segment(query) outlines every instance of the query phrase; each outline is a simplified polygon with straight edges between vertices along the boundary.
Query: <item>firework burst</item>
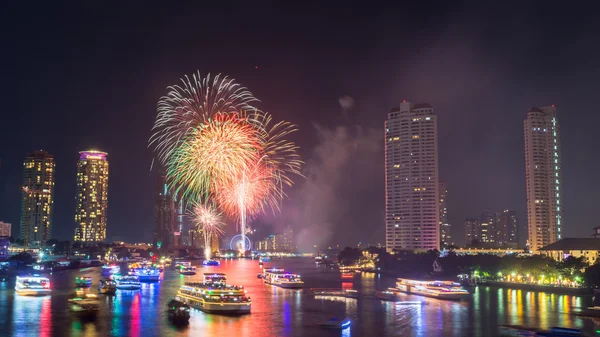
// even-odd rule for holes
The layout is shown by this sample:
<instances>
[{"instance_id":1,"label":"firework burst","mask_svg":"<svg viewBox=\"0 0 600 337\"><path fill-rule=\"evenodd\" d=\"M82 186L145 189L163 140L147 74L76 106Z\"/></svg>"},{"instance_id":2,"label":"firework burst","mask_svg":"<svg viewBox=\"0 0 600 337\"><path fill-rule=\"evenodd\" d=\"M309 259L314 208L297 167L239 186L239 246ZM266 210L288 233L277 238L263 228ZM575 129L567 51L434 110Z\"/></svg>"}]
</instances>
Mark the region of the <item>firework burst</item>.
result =
<instances>
[{"instance_id":1,"label":"firework burst","mask_svg":"<svg viewBox=\"0 0 600 337\"><path fill-rule=\"evenodd\" d=\"M211 79L210 74L203 78L198 71L190 77L186 76L181 79L182 85L176 85L168 87L168 93L159 100L157 108L158 112L153 129L154 133L149 140L149 145L153 146L158 157L162 164L166 164L173 153L185 138L188 133L198 128L218 113L225 114L258 110L252 105L258 101L251 92L231 78L219 74Z\"/></svg>"},{"instance_id":2,"label":"firework burst","mask_svg":"<svg viewBox=\"0 0 600 337\"><path fill-rule=\"evenodd\" d=\"M210 259L211 249L211 239L214 237L221 237L224 233L223 227L225 226L222 215L213 204L209 204L193 203L191 209L188 213L188 215L191 219L197 230L202 232L204 240L205 254L206 259Z\"/></svg>"}]
</instances>

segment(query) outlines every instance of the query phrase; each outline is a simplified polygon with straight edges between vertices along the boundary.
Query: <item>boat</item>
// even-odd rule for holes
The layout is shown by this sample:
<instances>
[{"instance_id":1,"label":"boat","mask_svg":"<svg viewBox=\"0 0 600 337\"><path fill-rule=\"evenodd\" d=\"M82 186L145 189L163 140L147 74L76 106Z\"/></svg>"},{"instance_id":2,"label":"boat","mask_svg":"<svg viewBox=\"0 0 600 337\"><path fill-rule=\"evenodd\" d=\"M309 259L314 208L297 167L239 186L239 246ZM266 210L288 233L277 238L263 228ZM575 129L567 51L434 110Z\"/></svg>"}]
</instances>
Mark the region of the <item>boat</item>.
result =
<instances>
[{"instance_id":1,"label":"boat","mask_svg":"<svg viewBox=\"0 0 600 337\"><path fill-rule=\"evenodd\" d=\"M314 258L315 263L318 264L322 263L324 258L324 256L320 255L316 255Z\"/></svg>"},{"instance_id":2,"label":"boat","mask_svg":"<svg viewBox=\"0 0 600 337\"><path fill-rule=\"evenodd\" d=\"M181 286L177 293L176 299L184 302L190 306L203 312L228 315L238 315L249 314L251 310L251 302L250 298L246 296L246 292L243 287L239 286L228 285L220 283L187 283Z\"/></svg>"},{"instance_id":3,"label":"boat","mask_svg":"<svg viewBox=\"0 0 600 337\"><path fill-rule=\"evenodd\" d=\"M264 263L265 262L270 262L271 260L271 258L267 256L262 256L264 257L261 257L259 261Z\"/></svg>"},{"instance_id":4,"label":"boat","mask_svg":"<svg viewBox=\"0 0 600 337\"><path fill-rule=\"evenodd\" d=\"M191 262L189 261L183 261L179 260L181 261L176 261L174 265L172 266L177 269L181 269L183 267L189 267L191 266Z\"/></svg>"},{"instance_id":5,"label":"boat","mask_svg":"<svg viewBox=\"0 0 600 337\"><path fill-rule=\"evenodd\" d=\"M203 275L204 279L204 281L203 279L204 284L221 284L225 285L226 283L226 274L222 273L204 273Z\"/></svg>"},{"instance_id":6,"label":"boat","mask_svg":"<svg viewBox=\"0 0 600 337\"><path fill-rule=\"evenodd\" d=\"M265 269L262 277L265 283L277 286L284 288L301 288L304 286L304 282L301 280L300 275L294 274L287 272L284 269L273 268L269 269Z\"/></svg>"},{"instance_id":7,"label":"boat","mask_svg":"<svg viewBox=\"0 0 600 337\"><path fill-rule=\"evenodd\" d=\"M204 260L203 263L204 266L220 266L220 261L213 259L209 259L211 260Z\"/></svg>"},{"instance_id":8,"label":"boat","mask_svg":"<svg viewBox=\"0 0 600 337\"><path fill-rule=\"evenodd\" d=\"M150 267L143 267L141 268L136 268L131 271L130 274L137 276L140 282L158 282L160 278L160 272L158 268Z\"/></svg>"},{"instance_id":9,"label":"boat","mask_svg":"<svg viewBox=\"0 0 600 337\"><path fill-rule=\"evenodd\" d=\"M349 281L353 281L356 274L357 273L351 272L342 272L341 275L341 280L344 281L348 282Z\"/></svg>"},{"instance_id":10,"label":"boat","mask_svg":"<svg viewBox=\"0 0 600 337\"><path fill-rule=\"evenodd\" d=\"M396 285L396 290L399 292L436 298L450 300L459 300L468 296L469 292L461 288L460 284L452 281L425 281L404 279L398 278Z\"/></svg>"},{"instance_id":11,"label":"boat","mask_svg":"<svg viewBox=\"0 0 600 337\"><path fill-rule=\"evenodd\" d=\"M88 318L95 317L99 311L100 303L97 298L95 294L87 294L80 297L76 297L68 300L69 311L74 314L81 318Z\"/></svg>"},{"instance_id":12,"label":"boat","mask_svg":"<svg viewBox=\"0 0 600 337\"><path fill-rule=\"evenodd\" d=\"M381 291L377 291L375 297L380 300L387 301L397 301L398 297L398 293L397 289L393 288L388 288L387 290Z\"/></svg>"},{"instance_id":13,"label":"boat","mask_svg":"<svg viewBox=\"0 0 600 337\"><path fill-rule=\"evenodd\" d=\"M138 290L142 287L137 276L133 275L126 275L128 276L123 276L115 277L116 284L116 288L122 290Z\"/></svg>"},{"instance_id":14,"label":"boat","mask_svg":"<svg viewBox=\"0 0 600 337\"><path fill-rule=\"evenodd\" d=\"M332 329L345 329L350 327L351 323L350 319L345 319L341 320L336 318L331 318L331 319L325 322L319 324L320 327Z\"/></svg>"},{"instance_id":15,"label":"boat","mask_svg":"<svg viewBox=\"0 0 600 337\"><path fill-rule=\"evenodd\" d=\"M76 287L81 288L88 288L92 286L92 278L90 277L76 277L75 284Z\"/></svg>"},{"instance_id":16,"label":"boat","mask_svg":"<svg viewBox=\"0 0 600 337\"><path fill-rule=\"evenodd\" d=\"M20 295L39 295L37 296L49 295L51 294L50 281L48 278L36 276L31 276L21 277L17 276L16 279L15 292Z\"/></svg>"},{"instance_id":17,"label":"boat","mask_svg":"<svg viewBox=\"0 0 600 337\"><path fill-rule=\"evenodd\" d=\"M167 304L168 308L167 312L169 321L176 325L184 325L189 323L190 315L190 308L185 302L174 299Z\"/></svg>"},{"instance_id":18,"label":"boat","mask_svg":"<svg viewBox=\"0 0 600 337\"><path fill-rule=\"evenodd\" d=\"M100 280L100 282L98 288L99 293L106 295L113 295L116 293L117 287L116 282L112 280Z\"/></svg>"},{"instance_id":19,"label":"boat","mask_svg":"<svg viewBox=\"0 0 600 337\"><path fill-rule=\"evenodd\" d=\"M192 266L188 266L190 267L182 267L180 270L180 274L183 275L195 275L196 273L196 267Z\"/></svg>"},{"instance_id":20,"label":"boat","mask_svg":"<svg viewBox=\"0 0 600 337\"><path fill-rule=\"evenodd\" d=\"M311 289L315 297L319 296L320 297L336 297L351 298L356 299L360 296L359 295L358 291L353 289Z\"/></svg>"},{"instance_id":21,"label":"boat","mask_svg":"<svg viewBox=\"0 0 600 337\"><path fill-rule=\"evenodd\" d=\"M115 264L109 264L111 265L105 264L102 267L102 273L106 275L113 274L119 274L120 272L120 266Z\"/></svg>"}]
</instances>

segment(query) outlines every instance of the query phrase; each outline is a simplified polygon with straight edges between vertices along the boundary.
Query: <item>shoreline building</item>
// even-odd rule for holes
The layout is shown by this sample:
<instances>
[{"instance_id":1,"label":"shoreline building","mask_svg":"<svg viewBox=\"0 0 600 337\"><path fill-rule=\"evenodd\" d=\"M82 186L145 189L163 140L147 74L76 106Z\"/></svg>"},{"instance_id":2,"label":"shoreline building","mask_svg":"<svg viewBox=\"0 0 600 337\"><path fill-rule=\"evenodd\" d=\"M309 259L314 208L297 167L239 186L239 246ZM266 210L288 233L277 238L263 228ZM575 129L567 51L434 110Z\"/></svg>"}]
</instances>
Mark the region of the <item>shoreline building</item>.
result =
<instances>
[{"instance_id":1,"label":"shoreline building","mask_svg":"<svg viewBox=\"0 0 600 337\"><path fill-rule=\"evenodd\" d=\"M42 245L52 237L52 220L54 184L55 166L54 156L43 150L28 153L24 162L24 178L22 188L21 213L20 226L20 236L24 242L24 246L33 245Z\"/></svg>"},{"instance_id":2,"label":"shoreline building","mask_svg":"<svg viewBox=\"0 0 600 337\"><path fill-rule=\"evenodd\" d=\"M80 157L77 165L77 188L75 220L74 242L100 242L106 240L107 214L108 179L109 167L107 157L107 153L98 151L91 150L79 152Z\"/></svg>"},{"instance_id":3,"label":"shoreline building","mask_svg":"<svg viewBox=\"0 0 600 337\"><path fill-rule=\"evenodd\" d=\"M182 230L181 225L178 205L175 197L168 187L166 175L163 171L158 175L157 187L157 191L155 203L155 222L153 240L153 246L159 248L167 248L170 246L177 246L181 244L180 239ZM201 245L203 245L203 238L198 234L194 239L195 242L200 236Z\"/></svg>"},{"instance_id":4,"label":"shoreline building","mask_svg":"<svg viewBox=\"0 0 600 337\"><path fill-rule=\"evenodd\" d=\"M448 221L447 206L447 197L448 193L447 186L446 182L440 182L439 185L439 210L440 240L440 244L443 249L455 243L452 240L451 226Z\"/></svg>"},{"instance_id":5,"label":"shoreline building","mask_svg":"<svg viewBox=\"0 0 600 337\"><path fill-rule=\"evenodd\" d=\"M560 127L556 117L556 107L552 106L533 107L528 112L524 124L527 205L528 223L528 243L530 250L537 252L541 248L562 239L563 212L562 197L562 183Z\"/></svg>"},{"instance_id":6,"label":"shoreline building","mask_svg":"<svg viewBox=\"0 0 600 337\"><path fill-rule=\"evenodd\" d=\"M399 106L391 110L385 123L385 173L386 195L386 248L388 252L399 250L426 251L432 249L440 249L440 202L438 170L437 117L432 106L426 103L416 104L404 101Z\"/></svg>"},{"instance_id":7,"label":"shoreline building","mask_svg":"<svg viewBox=\"0 0 600 337\"><path fill-rule=\"evenodd\" d=\"M499 233L498 242L501 247L516 248L519 246L518 221L516 211L512 210L505 210L498 214L498 225Z\"/></svg>"}]
</instances>

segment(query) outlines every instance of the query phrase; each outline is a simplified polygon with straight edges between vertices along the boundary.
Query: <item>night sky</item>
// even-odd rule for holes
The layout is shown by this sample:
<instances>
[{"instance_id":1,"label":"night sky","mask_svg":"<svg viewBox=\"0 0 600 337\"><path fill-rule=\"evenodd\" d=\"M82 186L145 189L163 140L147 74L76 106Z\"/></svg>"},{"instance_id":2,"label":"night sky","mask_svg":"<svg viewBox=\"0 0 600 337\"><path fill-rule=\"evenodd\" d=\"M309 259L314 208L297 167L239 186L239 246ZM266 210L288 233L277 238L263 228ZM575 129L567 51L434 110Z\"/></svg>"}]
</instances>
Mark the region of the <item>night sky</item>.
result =
<instances>
[{"instance_id":1,"label":"night sky","mask_svg":"<svg viewBox=\"0 0 600 337\"><path fill-rule=\"evenodd\" d=\"M231 2L215 8L163 1L159 4L91 1L25 3L4 1L0 6L1 65L0 70L1 113L0 130L0 220L13 223L13 233L18 232L23 159L28 151L43 148L56 156L56 175L53 236L71 240L74 224L77 151L93 148L110 153L108 238L151 241L154 216L155 172L149 171L153 155L147 144L156 113L156 102L181 76L195 72L230 75L249 88L275 118L289 120L301 128L293 138L300 145L307 179L298 179L280 213L255 220L254 227L294 225L302 245L371 243L384 242L383 124L389 110L403 100L432 103L439 118L439 174L449 185L449 216L458 243L462 243L464 217L477 215L484 210L517 209L521 225L526 223L523 121L531 106L556 104L562 133L564 186L564 231L566 236L588 236L598 223L597 209L600 178L598 93L600 88L600 25L594 9L549 2L521 2L497 4L430 2L392 6L362 1L362 7L351 7L352 2L319 4L277 2L271 5L236 5ZM339 97L352 96L355 105L346 111L340 106Z\"/></svg>"}]
</instances>

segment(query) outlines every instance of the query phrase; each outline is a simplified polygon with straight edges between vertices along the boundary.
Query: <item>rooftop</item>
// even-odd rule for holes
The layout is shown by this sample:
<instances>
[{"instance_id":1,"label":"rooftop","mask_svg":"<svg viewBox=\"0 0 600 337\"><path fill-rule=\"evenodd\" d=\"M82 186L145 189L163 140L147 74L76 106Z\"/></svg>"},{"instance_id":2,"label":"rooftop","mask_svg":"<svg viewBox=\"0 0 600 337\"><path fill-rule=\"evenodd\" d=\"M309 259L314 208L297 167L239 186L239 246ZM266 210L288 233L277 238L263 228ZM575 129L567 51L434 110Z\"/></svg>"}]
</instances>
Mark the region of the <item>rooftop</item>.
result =
<instances>
[{"instance_id":1,"label":"rooftop","mask_svg":"<svg viewBox=\"0 0 600 337\"><path fill-rule=\"evenodd\" d=\"M596 250L600 251L600 238L563 238L558 241L541 248L539 250L545 251L562 250L566 251L573 250Z\"/></svg>"}]
</instances>

